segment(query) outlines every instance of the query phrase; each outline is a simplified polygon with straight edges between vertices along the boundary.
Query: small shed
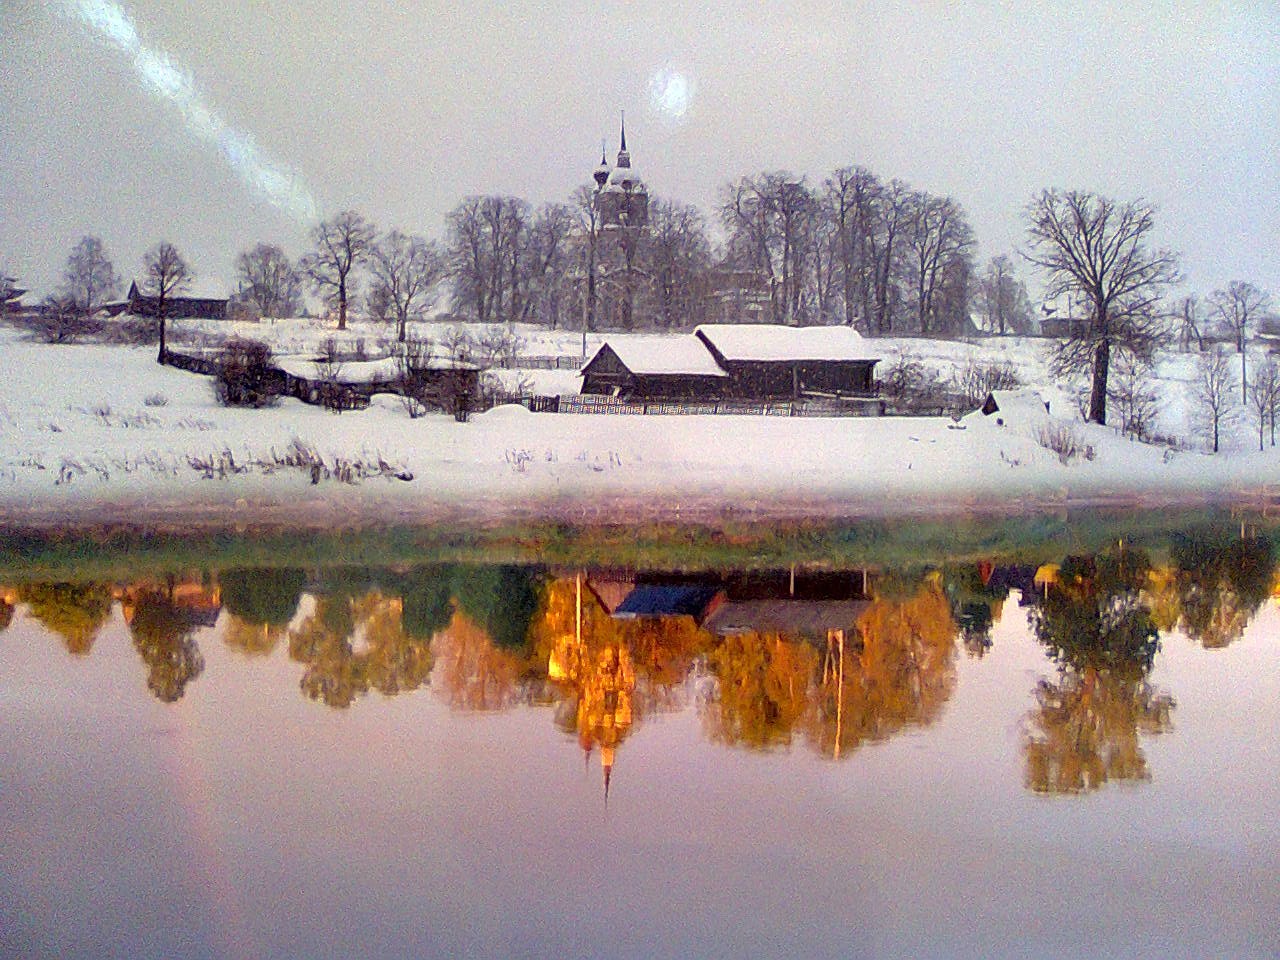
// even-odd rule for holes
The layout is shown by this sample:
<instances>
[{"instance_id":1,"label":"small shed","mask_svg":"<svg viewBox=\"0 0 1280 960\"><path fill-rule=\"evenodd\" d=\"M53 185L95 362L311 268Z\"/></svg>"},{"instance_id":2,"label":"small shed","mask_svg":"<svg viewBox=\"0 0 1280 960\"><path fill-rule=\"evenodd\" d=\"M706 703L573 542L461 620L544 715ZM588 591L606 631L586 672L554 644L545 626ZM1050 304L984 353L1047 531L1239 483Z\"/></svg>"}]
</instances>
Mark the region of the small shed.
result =
<instances>
[{"instance_id":1,"label":"small shed","mask_svg":"<svg viewBox=\"0 0 1280 960\"><path fill-rule=\"evenodd\" d=\"M646 399L708 399L723 396L729 378L700 340L692 336L676 337L633 338L604 344L581 369L583 394Z\"/></svg>"},{"instance_id":2,"label":"small shed","mask_svg":"<svg viewBox=\"0 0 1280 960\"><path fill-rule=\"evenodd\" d=\"M804 397L865 398L875 396L874 368L879 359L856 330L848 326L794 327L777 324L704 324L695 328L694 335L706 345L719 367L728 372L732 396L749 399L799 399Z\"/></svg>"},{"instance_id":3,"label":"small shed","mask_svg":"<svg viewBox=\"0 0 1280 960\"><path fill-rule=\"evenodd\" d=\"M995 418L997 425L1003 426L1007 424L1034 424L1044 419L1049 413L1050 404L1035 390L995 390L988 394L979 410L986 416Z\"/></svg>"}]
</instances>

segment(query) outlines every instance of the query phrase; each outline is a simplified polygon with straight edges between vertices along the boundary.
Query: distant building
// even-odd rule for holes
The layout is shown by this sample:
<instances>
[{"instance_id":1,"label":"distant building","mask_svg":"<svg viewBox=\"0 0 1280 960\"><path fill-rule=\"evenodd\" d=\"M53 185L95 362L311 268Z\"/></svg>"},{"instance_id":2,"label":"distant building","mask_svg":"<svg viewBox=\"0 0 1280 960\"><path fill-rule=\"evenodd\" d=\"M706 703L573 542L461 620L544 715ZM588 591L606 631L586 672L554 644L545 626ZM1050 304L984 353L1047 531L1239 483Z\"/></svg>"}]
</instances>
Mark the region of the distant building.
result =
<instances>
[{"instance_id":1,"label":"distant building","mask_svg":"<svg viewBox=\"0 0 1280 960\"><path fill-rule=\"evenodd\" d=\"M230 299L220 287L213 283L203 283L192 287L181 295L171 296L166 299L165 312L167 319L201 319L224 320L228 318L228 307ZM104 309L111 313L127 312L136 316L159 317L159 298L142 293L136 280L131 283L125 302L107 305Z\"/></svg>"}]
</instances>

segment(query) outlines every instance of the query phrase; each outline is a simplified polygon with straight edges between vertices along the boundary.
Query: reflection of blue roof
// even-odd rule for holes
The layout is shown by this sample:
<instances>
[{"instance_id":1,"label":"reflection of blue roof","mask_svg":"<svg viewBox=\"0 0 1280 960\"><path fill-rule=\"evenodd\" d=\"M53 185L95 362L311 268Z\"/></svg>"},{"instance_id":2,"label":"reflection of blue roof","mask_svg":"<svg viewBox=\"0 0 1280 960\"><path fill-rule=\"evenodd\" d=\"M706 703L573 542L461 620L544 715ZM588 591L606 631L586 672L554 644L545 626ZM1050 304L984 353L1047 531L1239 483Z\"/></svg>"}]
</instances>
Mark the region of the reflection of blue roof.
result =
<instances>
[{"instance_id":1,"label":"reflection of blue roof","mask_svg":"<svg viewBox=\"0 0 1280 960\"><path fill-rule=\"evenodd\" d=\"M637 586L614 610L614 616L620 618L633 618L687 615L699 619L705 615L708 606L721 590L717 585L662 585L646 584Z\"/></svg>"}]
</instances>

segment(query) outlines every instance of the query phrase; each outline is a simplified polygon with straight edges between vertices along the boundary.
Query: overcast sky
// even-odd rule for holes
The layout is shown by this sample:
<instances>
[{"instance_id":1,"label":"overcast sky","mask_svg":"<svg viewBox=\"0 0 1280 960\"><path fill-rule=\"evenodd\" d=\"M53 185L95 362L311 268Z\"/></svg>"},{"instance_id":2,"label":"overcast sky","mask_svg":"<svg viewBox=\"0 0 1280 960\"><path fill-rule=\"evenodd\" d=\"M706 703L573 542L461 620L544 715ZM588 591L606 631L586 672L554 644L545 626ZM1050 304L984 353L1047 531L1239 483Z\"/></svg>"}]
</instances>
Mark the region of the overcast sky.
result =
<instances>
[{"instance_id":1,"label":"overcast sky","mask_svg":"<svg viewBox=\"0 0 1280 960\"><path fill-rule=\"evenodd\" d=\"M510 193L535 202L566 199L598 161L601 137L615 154L619 111L626 110L633 162L656 194L696 203L711 216L719 189L730 178L782 168L818 181L838 166L858 164L961 201L975 226L984 258L1022 243L1022 207L1043 186L1093 189L1125 200L1143 195L1158 204L1158 242L1181 252L1189 287L1204 292L1238 277L1280 289L1280 3L1025 3L807 4L418 3L413 0L220 0L216 1L0 0L0 264L41 293L56 283L68 250L84 233L101 235L123 274L135 272L143 250L163 238L178 244L200 276L230 279L234 253L264 239L301 253L310 216L354 206L382 226L442 236L446 212L468 193Z\"/></svg>"}]
</instances>

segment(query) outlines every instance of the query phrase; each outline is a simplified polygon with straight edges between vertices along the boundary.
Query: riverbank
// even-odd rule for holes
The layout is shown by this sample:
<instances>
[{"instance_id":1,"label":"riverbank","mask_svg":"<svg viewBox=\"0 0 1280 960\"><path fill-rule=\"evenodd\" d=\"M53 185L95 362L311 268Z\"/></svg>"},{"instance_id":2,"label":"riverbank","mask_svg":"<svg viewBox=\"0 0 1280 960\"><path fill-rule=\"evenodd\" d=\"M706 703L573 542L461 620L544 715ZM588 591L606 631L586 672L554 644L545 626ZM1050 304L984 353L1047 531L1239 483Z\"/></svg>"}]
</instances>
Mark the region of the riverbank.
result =
<instances>
[{"instance_id":1,"label":"riverbank","mask_svg":"<svg viewBox=\"0 0 1280 960\"><path fill-rule=\"evenodd\" d=\"M499 407L461 424L440 413L412 419L396 398L378 395L369 409L336 415L289 399L263 410L228 409L215 404L209 378L159 366L150 347L34 344L1 330L7 375L0 384L0 517L8 528L238 529L279 526L313 529L445 524L489 526L514 522L613 523L760 521L982 513L999 515L1104 506L1154 508L1247 505L1260 509L1280 501L1280 451L1251 452L1236 434L1229 450L1219 455L1135 443L1114 431L1064 416L1061 394L1042 386L1055 414L1041 418L998 417L821 419L732 416L608 416L533 414L519 407ZM1079 451L1066 459L1044 446L1045 431L1066 431ZM1014 358L1030 350L997 344Z\"/></svg>"}]
</instances>

